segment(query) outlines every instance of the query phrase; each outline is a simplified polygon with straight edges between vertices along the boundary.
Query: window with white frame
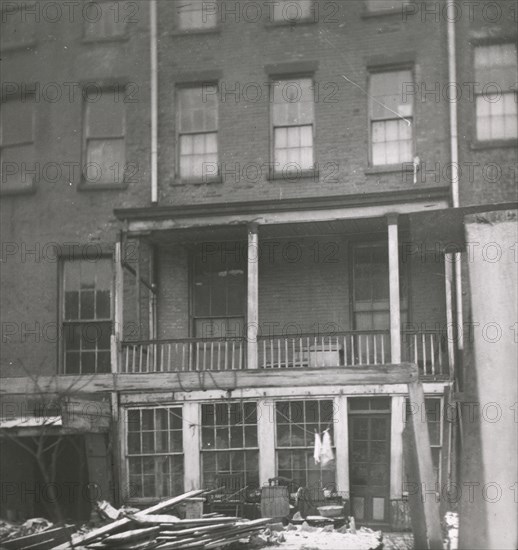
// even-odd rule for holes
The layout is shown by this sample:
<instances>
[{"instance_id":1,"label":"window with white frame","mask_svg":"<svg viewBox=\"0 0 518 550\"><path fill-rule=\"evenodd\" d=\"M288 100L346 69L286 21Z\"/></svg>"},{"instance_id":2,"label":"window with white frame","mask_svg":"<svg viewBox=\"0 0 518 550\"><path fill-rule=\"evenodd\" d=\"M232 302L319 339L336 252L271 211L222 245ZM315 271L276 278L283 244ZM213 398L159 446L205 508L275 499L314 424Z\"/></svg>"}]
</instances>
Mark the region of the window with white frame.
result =
<instances>
[{"instance_id":1,"label":"window with white frame","mask_svg":"<svg viewBox=\"0 0 518 550\"><path fill-rule=\"evenodd\" d=\"M236 402L232 403L223 403L203 404L201 413L202 421L202 442L201 453L203 486L209 487L215 484L219 475L237 474L242 476L242 484L251 487L258 487L259 481L258 463L259 457L257 429L257 406L255 402Z\"/></svg>"},{"instance_id":2,"label":"window with white frame","mask_svg":"<svg viewBox=\"0 0 518 550\"><path fill-rule=\"evenodd\" d=\"M218 0L182 0L175 2L177 18L177 26L179 30L198 30L211 29L217 27L218 22L217 17L219 7Z\"/></svg>"},{"instance_id":3,"label":"window with white frame","mask_svg":"<svg viewBox=\"0 0 518 550\"><path fill-rule=\"evenodd\" d=\"M183 493L184 485L184 463L182 429L182 407L157 407L155 408L132 408L127 410L126 466L127 470L128 494L129 498L156 498L169 497Z\"/></svg>"},{"instance_id":4,"label":"window with white frame","mask_svg":"<svg viewBox=\"0 0 518 550\"><path fill-rule=\"evenodd\" d=\"M5 2L5 6L0 12L0 50L4 50L16 48L22 48L30 46L34 44L36 36L36 21L38 8L34 2L28 2L21 4L9 3Z\"/></svg>"},{"instance_id":5,"label":"window with white frame","mask_svg":"<svg viewBox=\"0 0 518 550\"><path fill-rule=\"evenodd\" d=\"M366 0L366 4L368 12L388 12L401 13L404 5L409 3L412 0Z\"/></svg>"},{"instance_id":6,"label":"window with white frame","mask_svg":"<svg viewBox=\"0 0 518 550\"><path fill-rule=\"evenodd\" d=\"M0 188L2 192L20 192L32 188L35 165L34 122L34 102L25 97L23 101L19 98L6 101L0 104L0 155L1 183Z\"/></svg>"},{"instance_id":7,"label":"window with white frame","mask_svg":"<svg viewBox=\"0 0 518 550\"><path fill-rule=\"evenodd\" d=\"M276 403L276 445L277 475L293 480L295 486L316 489L335 486L336 459L324 464L315 464L314 455L315 432L321 435L324 430L329 429L333 444L333 400L304 400L302 401L288 401Z\"/></svg>"},{"instance_id":8,"label":"window with white frame","mask_svg":"<svg viewBox=\"0 0 518 550\"><path fill-rule=\"evenodd\" d=\"M65 374L85 374L110 373L110 338L112 330L112 306L111 302L112 290L112 260L108 258L90 258L92 259L68 260L63 261L62 284L63 291L62 310L63 336L63 370Z\"/></svg>"},{"instance_id":9,"label":"window with white frame","mask_svg":"<svg viewBox=\"0 0 518 550\"><path fill-rule=\"evenodd\" d=\"M311 170L314 166L314 148L313 144L314 124L314 95L313 82L311 78L303 78L291 80L280 80L272 82L273 90L272 118L273 124L273 156L275 173L283 174Z\"/></svg>"},{"instance_id":10,"label":"window with white frame","mask_svg":"<svg viewBox=\"0 0 518 550\"><path fill-rule=\"evenodd\" d=\"M118 186L123 185L126 165L125 142L126 121L124 97L119 88L114 89L98 89L96 93L90 97L86 97L84 113L84 153L85 161L83 167L83 183L89 186Z\"/></svg>"},{"instance_id":11,"label":"window with white frame","mask_svg":"<svg viewBox=\"0 0 518 550\"><path fill-rule=\"evenodd\" d=\"M110 0L99 1L86 3L83 9L84 31L84 35L87 40L102 40L119 38L125 36L126 26L125 20L129 18L129 11L122 8L128 8L128 5L121 2L113 2Z\"/></svg>"},{"instance_id":12,"label":"window with white frame","mask_svg":"<svg viewBox=\"0 0 518 550\"><path fill-rule=\"evenodd\" d=\"M371 162L373 166L398 164L413 161L413 104L411 99L404 94L406 84L413 82L412 71L408 70L397 70L370 74L369 91L369 108L371 143Z\"/></svg>"},{"instance_id":13,"label":"window with white frame","mask_svg":"<svg viewBox=\"0 0 518 550\"><path fill-rule=\"evenodd\" d=\"M177 118L179 153L179 175L181 180L189 180L206 181L218 175L218 97L216 92L217 86L213 84L204 84L196 87L182 88L177 89Z\"/></svg>"},{"instance_id":14,"label":"window with white frame","mask_svg":"<svg viewBox=\"0 0 518 550\"><path fill-rule=\"evenodd\" d=\"M441 476L442 437L442 399L439 397L426 397L425 400L426 418L428 426L429 435L433 466L436 482L440 484Z\"/></svg>"},{"instance_id":15,"label":"window with white frame","mask_svg":"<svg viewBox=\"0 0 518 550\"><path fill-rule=\"evenodd\" d=\"M517 44L513 43L479 46L475 48L474 56L476 89L476 119L477 141L505 140L518 138L517 84L518 78Z\"/></svg>"},{"instance_id":16,"label":"window with white frame","mask_svg":"<svg viewBox=\"0 0 518 550\"><path fill-rule=\"evenodd\" d=\"M271 14L274 22L296 23L297 22L311 19L313 15L313 2L316 0L276 0L272 5L273 8Z\"/></svg>"}]
</instances>

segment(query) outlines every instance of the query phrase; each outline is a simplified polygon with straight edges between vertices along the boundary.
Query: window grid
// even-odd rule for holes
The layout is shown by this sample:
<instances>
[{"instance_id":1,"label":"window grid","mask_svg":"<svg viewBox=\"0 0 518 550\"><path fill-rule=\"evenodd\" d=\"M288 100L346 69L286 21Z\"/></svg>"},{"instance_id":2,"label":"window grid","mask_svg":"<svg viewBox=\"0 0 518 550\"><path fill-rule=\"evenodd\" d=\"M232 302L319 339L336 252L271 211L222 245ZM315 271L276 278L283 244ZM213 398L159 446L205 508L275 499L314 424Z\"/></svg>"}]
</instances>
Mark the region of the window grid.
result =
<instances>
[{"instance_id":1,"label":"window grid","mask_svg":"<svg viewBox=\"0 0 518 550\"><path fill-rule=\"evenodd\" d=\"M178 26L179 30L186 30L209 29L217 27L217 12L213 3L218 0L212 0L209 2L206 0L181 0L176 7Z\"/></svg>"},{"instance_id":2,"label":"window grid","mask_svg":"<svg viewBox=\"0 0 518 550\"><path fill-rule=\"evenodd\" d=\"M283 80L276 81L271 83L273 91L272 113L273 127L273 147L274 173L280 173L306 171L313 169L314 165L314 146L313 142L314 122L314 93L312 80L308 78L303 79Z\"/></svg>"},{"instance_id":3,"label":"window grid","mask_svg":"<svg viewBox=\"0 0 518 550\"><path fill-rule=\"evenodd\" d=\"M307 400L305 401L297 401L277 402L276 407L276 441L277 475L292 479L296 485L309 488L332 487L335 482L335 460L324 466L314 463L314 449L315 431L320 434L329 427L334 449L333 424L333 400Z\"/></svg>"},{"instance_id":4,"label":"window grid","mask_svg":"<svg viewBox=\"0 0 518 550\"><path fill-rule=\"evenodd\" d=\"M205 487L215 483L218 475L233 474L241 474L245 485L258 485L258 463L259 455L257 433L257 406L255 402L246 402L242 403L226 403L202 404L202 415L201 446L203 481Z\"/></svg>"},{"instance_id":5,"label":"window grid","mask_svg":"<svg viewBox=\"0 0 518 550\"><path fill-rule=\"evenodd\" d=\"M200 180L210 177L215 177L219 174L218 159L218 119L217 88L215 84L204 85L191 88L177 89L177 117L179 152L178 151L179 173L180 179L185 180L193 179Z\"/></svg>"},{"instance_id":6,"label":"window grid","mask_svg":"<svg viewBox=\"0 0 518 550\"><path fill-rule=\"evenodd\" d=\"M85 107L85 163L83 171L83 180L85 184L102 186L111 185L120 185L124 183L125 167L125 136L126 128L124 96L119 89L102 89L100 97L95 101L87 101Z\"/></svg>"},{"instance_id":7,"label":"window grid","mask_svg":"<svg viewBox=\"0 0 518 550\"><path fill-rule=\"evenodd\" d=\"M474 53L474 60L476 87L476 118L477 140L482 141L505 140L518 138L518 126L517 97L515 89L518 76L517 44L507 43L509 44L496 44L476 47Z\"/></svg>"},{"instance_id":8,"label":"window grid","mask_svg":"<svg viewBox=\"0 0 518 550\"><path fill-rule=\"evenodd\" d=\"M398 70L371 74L369 82L369 97L370 136L371 146L370 153L372 166L376 166L398 164L411 161L413 157L413 102L403 93L405 84L413 82L411 70Z\"/></svg>"},{"instance_id":9,"label":"window grid","mask_svg":"<svg viewBox=\"0 0 518 550\"><path fill-rule=\"evenodd\" d=\"M127 410L127 478L129 485L129 495L134 498L157 498L173 496L183 492L183 460L182 407L161 407L159 408L136 408Z\"/></svg>"},{"instance_id":10,"label":"window grid","mask_svg":"<svg viewBox=\"0 0 518 550\"><path fill-rule=\"evenodd\" d=\"M111 284L112 272L110 259L105 258L93 260L66 260L63 266L63 314L64 374L81 374L108 373L111 369L110 343L112 326L111 297Z\"/></svg>"}]
</instances>

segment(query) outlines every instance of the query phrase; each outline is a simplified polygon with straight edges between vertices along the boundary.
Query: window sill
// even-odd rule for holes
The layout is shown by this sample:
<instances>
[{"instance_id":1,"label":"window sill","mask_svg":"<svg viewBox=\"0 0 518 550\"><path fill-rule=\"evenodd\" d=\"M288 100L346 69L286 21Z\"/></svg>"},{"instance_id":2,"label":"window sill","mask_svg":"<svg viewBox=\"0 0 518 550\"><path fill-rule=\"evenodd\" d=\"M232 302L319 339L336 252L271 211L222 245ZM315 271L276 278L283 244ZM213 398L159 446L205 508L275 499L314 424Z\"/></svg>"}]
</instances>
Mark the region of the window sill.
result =
<instances>
[{"instance_id":1,"label":"window sill","mask_svg":"<svg viewBox=\"0 0 518 550\"><path fill-rule=\"evenodd\" d=\"M78 186L78 191L118 191L126 189L128 187L128 183L124 182L120 184L110 183L106 184L100 183L88 183L83 179Z\"/></svg>"},{"instance_id":2,"label":"window sill","mask_svg":"<svg viewBox=\"0 0 518 550\"><path fill-rule=\"evenodd\" d=\"M364 173L367 175L371 175L387 173L413 172L413 163L410 161L404 163L387 165L371 166L365 168Z\"/></svg>"},{"instance_id":3,"label":"window sill","mask_svg":"<svg viewBox=\"0 0 518 550\"><path fill-rule=\"evenodd\" d=\"M220 184L224 182L221 176L216 177L207 177L187 179L178 179L174 180L173 184L174 186L197 185L203 185Z\"/></svg>"},{"instance_id":4,"label":"window sill","mask_svg":"<svg viewBox=\"0 0 518 550\"><path fill-rule=\"evenodd\" d=\"M518 148L518 139L507 139L505 140L483 141L472 141L470 144L470 149L476 151L488 149L503 148Z\"/></svg>"},{"instance_id":5,"label":"window sill","mask_svg":"<svg viewBox=\"0 0 518 550\"><path fill-rule=\"evenodd\" d=\"M313 16L308 18L293 21L289 20L271 21L267 21L264 26L267 28L290 27L305 26L318 23Z\"/></svg>"},{"instance_id":6,"label":"window sill","mask_svg":"<svg viewBox=\"0 0 518 550\"><path fill-rule=\"evenodd\" d=\"M301 180L312 180L318 182L320 177L318 169L312 169L310 170L305 170L291 173L287 172L275 172L271 171L268 176L268 181L284 181L288 183L293 183L297 182Z\"/></svg>"},{"instance_id":7,"label":"window sill","mask_svg":"<svg viewBox=\"0 0 518 550\"><path fill-rule=\"evenodd\" d=\"M185 36L196 35L212 34L217 35L221 33L221 25L216 27L195 29L189 29L183 30L179 29L175 29L168 33L169 36Z\"/></svg>"},{"instance_id":8,"label":"window sill","mask_svg":"<svg viewBox=\"0 0 518 550\"><path fill-rule=\"evenodd\" d=\"M89 44L87 45L95 44L100 43L98 44L113 43L120 43L129 41L130 37L126 32L124 35L104 37L95 38L91 38L83 37L81 41L84 44Z\"/></svg>"}]
</instances>

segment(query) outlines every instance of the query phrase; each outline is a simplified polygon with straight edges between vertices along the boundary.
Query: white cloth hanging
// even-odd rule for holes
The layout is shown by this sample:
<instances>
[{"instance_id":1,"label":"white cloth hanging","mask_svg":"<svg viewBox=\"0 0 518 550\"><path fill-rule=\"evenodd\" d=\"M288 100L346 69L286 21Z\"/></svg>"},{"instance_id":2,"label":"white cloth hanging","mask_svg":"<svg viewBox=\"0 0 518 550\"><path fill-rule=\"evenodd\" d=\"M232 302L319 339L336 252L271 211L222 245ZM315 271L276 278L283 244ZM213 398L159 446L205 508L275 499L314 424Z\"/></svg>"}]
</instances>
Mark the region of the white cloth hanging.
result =
<instances>
[{"instance_id":1,"label":"white cloth hanging","mask_svg":"<svg viewBox=\"0 0 518 550\"><path fill-rule=\"evenodd\" d=\"M328 428L324 432L323 436L321 449L320 460L323 466L327 465L330 462L334 460L334 454L332 449L332 445L331 436Z\"/></svg>"},{"instance_id":2,"label":"white cloth hanging","mask_svg":"<svg viewBox=\"0 0 518 550\"><path fill-rule=\"evenodd\" d=\"M319 464L320 462L320 458L322 449L322 445L320 435L316 432L315 432L314 453L314 458L315 464Z\"/></svg>"}]
</instances>

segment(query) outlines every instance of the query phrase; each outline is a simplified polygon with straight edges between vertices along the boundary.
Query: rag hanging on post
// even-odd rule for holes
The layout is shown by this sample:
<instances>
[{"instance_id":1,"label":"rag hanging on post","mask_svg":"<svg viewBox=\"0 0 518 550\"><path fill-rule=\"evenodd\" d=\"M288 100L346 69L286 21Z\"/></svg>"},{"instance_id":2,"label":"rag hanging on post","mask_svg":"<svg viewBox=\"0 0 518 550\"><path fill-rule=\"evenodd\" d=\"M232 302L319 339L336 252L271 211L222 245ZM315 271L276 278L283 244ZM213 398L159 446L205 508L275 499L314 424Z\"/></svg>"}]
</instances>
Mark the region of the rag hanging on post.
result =
<instances>
[{"instance_id":1,"label":"rag hanging on post","mask_svg":"<svg viewBox=\"0 0 518 550\"><path fill-rule=\"evenodd\" d=\"M323 466L327 465L330 462L334 460L334 454L332 449L332 445L331 436L328 428L324 431L321 448L320 460Z\"/></svg>"},{"instance_id":2,"label":"rag hanging on post","mask_svg":"<svg viewBox=\"0 0 518 550\"><path fill-rule=\"evenodd\" d=\"M321 453L322 449L322 445L320 437L320 436L315 430L314 454L314 458L315 464L319 464L320 462Z\"/></svg>"}]
</instances>

